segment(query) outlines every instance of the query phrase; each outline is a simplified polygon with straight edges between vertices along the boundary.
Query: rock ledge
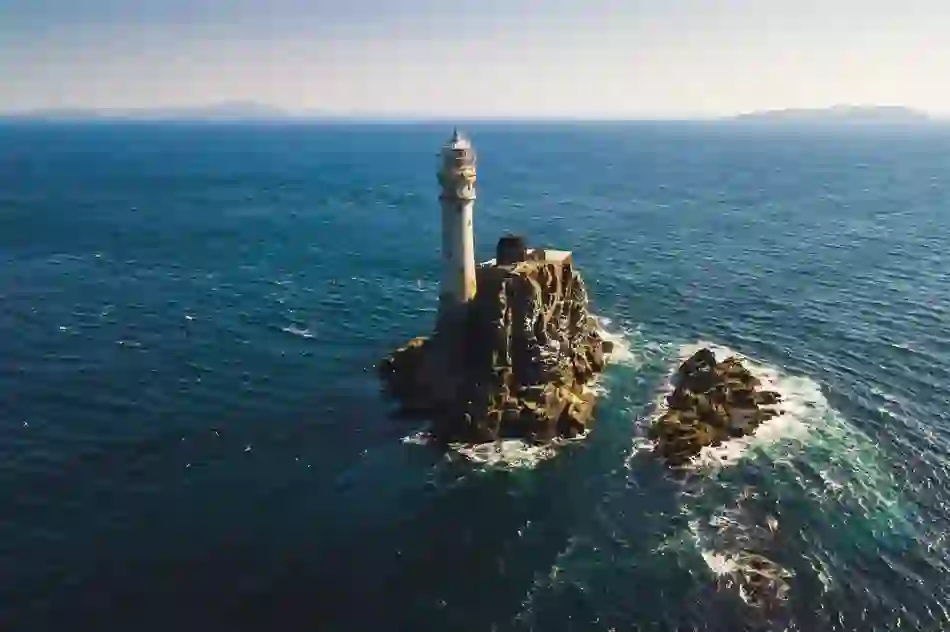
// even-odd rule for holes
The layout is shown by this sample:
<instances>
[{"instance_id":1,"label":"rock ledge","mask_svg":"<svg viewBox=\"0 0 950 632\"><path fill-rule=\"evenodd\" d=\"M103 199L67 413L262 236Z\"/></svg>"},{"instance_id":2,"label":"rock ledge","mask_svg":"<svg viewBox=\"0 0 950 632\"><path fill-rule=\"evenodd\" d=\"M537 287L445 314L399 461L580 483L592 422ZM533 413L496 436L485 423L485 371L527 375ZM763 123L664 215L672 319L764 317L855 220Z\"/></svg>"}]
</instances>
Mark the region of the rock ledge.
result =
<instances>
[{"instance_id":1,"label":"rock ledge","mask_svg":"<svg viewBox=\"0 0 950 632\"><path fill-rule=\"evenodd\" d=\"M432 336L415 338L386 357L377 367L387 393L398 402L402 414L432 420L431 434L440 442L481 443L516 437L534 443L583 434L591 424L595 395L586 387L605 366L605 356L613 346L599 335L594 318L588 313L588 296L580 273L574 267L570 253L511 248L521 240L504 236L498 245L498 257L476 269L477 294L461 316L440 322Z\"/></svg>"}]
</instances>

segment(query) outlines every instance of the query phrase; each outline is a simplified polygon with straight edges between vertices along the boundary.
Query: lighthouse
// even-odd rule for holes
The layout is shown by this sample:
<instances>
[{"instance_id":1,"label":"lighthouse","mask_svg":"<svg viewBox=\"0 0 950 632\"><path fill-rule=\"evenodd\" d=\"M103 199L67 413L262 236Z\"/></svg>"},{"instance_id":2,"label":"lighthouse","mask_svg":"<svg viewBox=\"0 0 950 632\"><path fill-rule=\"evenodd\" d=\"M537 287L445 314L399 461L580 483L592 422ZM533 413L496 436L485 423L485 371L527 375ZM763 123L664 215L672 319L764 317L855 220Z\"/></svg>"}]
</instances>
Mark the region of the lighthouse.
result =
<instances>
[{"instance_id":1,"label":"lighthouse","mask_svg":"<svg viewBox=\"0 0 950 632\"><path fill-rule=\"evenodd\" d=\"M438 177L440 186L441 226L441 267L438 323L452 327L464 313L466 304L474 298L476 290L473 225L473 210L475 198L476 156L470 141L456 130L441 150Z\"/></svg>"}]
</instances>

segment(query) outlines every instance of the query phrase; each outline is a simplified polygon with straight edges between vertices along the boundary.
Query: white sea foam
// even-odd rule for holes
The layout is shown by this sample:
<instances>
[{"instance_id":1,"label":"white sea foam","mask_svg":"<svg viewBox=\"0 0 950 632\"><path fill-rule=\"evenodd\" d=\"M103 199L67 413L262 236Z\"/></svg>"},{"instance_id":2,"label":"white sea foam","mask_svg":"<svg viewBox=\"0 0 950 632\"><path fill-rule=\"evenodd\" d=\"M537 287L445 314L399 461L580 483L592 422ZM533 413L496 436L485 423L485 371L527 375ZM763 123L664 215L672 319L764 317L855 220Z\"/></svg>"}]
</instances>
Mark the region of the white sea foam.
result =
<instances>
[{"instance_id":1,"label":"white sea foam","mask_svg":"<svg viewBox=\"0 0 950 632\"><path fill-rule=\"evenodd\" d=\"M628 467L634 456L640 453L647 452L651 452L655 449L656 443L645 436L635 436L632 440L632 448L629 456L627 460Z\"/></svg>"},{"instance_id":2,"label":"white sea foam","mask_svg":"<svg viewBox=\"0 0 950 632\"><path fill-rule=\"evenodd\" d=\"M315 334L308 329L310 328L304 328L298 327L294 325L290 325L282 328L282 331L287 333L304 338L310 339L315 337Z\"/></svg>"},{"instance_id":3,"label":"white sea foam","mask_svg":"<svg viewBox=\"0 0 950 632\"><path fill-rule=\"evenodd\" d=\"M509 470L534 468L540 463L557 455L564 446L585 440L590 433L584 433L573 439L557 439L551 443L540 445L531 444L518 439L512 439L476 445L460 443L450 445L450 453L484 469L496 469ZM621 364L635 367L643 364L631 347L629 332L617 331L612 328L610 319L596 317L598 330L604 339L614 343L613 351L607 356L607 364ZM584 392L599 398L607 397L609 391L604 380L599 377L594 382L584 388ZM426 432L412 434L402 439L404 443L428 443L430 439Z\"/></svg>"},{"instance_id":4,"label":"white sea foam","mask_svg":"<svg viewBox=\"0 0 950 632\"><path fill-rule=\"evenodd\" d=\"M589 431L571 439L559 438L547 444L531 444L519 439L506 439L493 442L474 444L458 442L449 444L448 459L453 460L462 460L484 470L501 470L532 469L542 462L555 456L567 445L580 442L587 438ZM435 440L428 430L420 430L402 437L401 442L408 445L432 446Z\"/></svg>"},{"instance_id":5,"label":"white sea foam","mask_svg":"<svg viewBox=\"0 0 950 632\"><path fill-rule=\"evenodd\" d=\"M418 445L425 446L430 444L432 440L431 435L427 429L423 429L401 438L402 444Z\"/></svg>"},{"instance_id":6,"label":"white sea foam","mask_svg":"<svg viewBox=\"0 0 950 632\"><path fill-rule=\"evenodd\" d=\"M634 352L631 340L636 332L615 328L611 319L606 317L594 316L596 323L597 330L602 339L613 344L613 350L606 355L608 364L615 364L638 368L643 365L643 358Z\"/></svg>"},{"instance_id":7,"label":"white sea foam","mask_svg":"<svg viewBox=\"0 0 950 632\"><path fill-rule=\"evenodd\" d=\"M557 455L565 446L585 440L590 433L586 432L573 439L557 439L548 444L536 445L517 439L511 439L476 445L460 443L449 445L450 457L460 458L480 468L508 470L534 468L540 463ZM613 342L613 350L607 356L607 366L618 365L634 368L643 367L648 354L659 352L659 347L648 349L641 345L635 346L633 342L638 338L639 332L614 328L611 319L595 316L598 331L603 339ZM585 393L592 394L599 399L607 397L609 393L607 382L599 376L583 389ZM401 438L404 444L429 445L433 439L424 429ZM647 353L639 353L642 346Z\"/></svg>"},{"instance_id":8,"label":"white sea foam","mask_svg":"<svg viewBox=\"0 0 950 632\"><path fill-rule=\"evenodd\" d=\"M715 515L703 526L696 517L688 521L688 528L692 541L708 569L717 579L717 583L723 588L735 590L740 599L748 605L759 607L778 603L786 599L790 588L788 582L794 573L755 551L759 544L753 536L756 530L773 534L778 528L778 521L771 517L768 527L747 524L739 507Z\"/></svg>"},{"instance_id":9,"label":"white sea foam","mask_svg":"<svg viewBox=\"0 0 950 632\"><path fill-rule=\"evenodd\" d=\"M656 399L656 408L652 421L662 416L668 409L666 398L674 389L672 379L681 363L703 348L709 348L720 361L729 357L737 357L755 378L760 380L762 388L778 392L782 398L781 403L776 407L780 414L760 425L752 435L729 440L716 447L705 446L692 463L695 468L704 469L733 465L758 449L765 449L771 446L799 444L805 441L814 426L823 423L829 415L835 414L822 393L819 385L808 377L787 375L778 368L761 363L724 346L702 341L680 347L675 360L673 372ZM642 450L644 446L641 442L634 445L634 452Z\"/></svg>"},{"instance_id":10,"label":"white sea foam","mask_svg":"<svg viewBox=\"0 0 950 632\"><path fill-rule=\"evenodd\" d=\"M706 547L701 534L698 520L694 519L689 521L689 531L696 548L700 553L709 570L715 575L720 576L736 572L738 568L736 561L733 557Z\"/></svg>"},{"instance_id":11,"label":"white sea foam","mask_svg":"<svg viewBox=\"0 0 950 632\"><path fill-rule=\"evenodd\" d=\"M682 510L688 519L688 539L720 586L734 591L745 603L757 606L783 600L789 589L787 581L792 575L789 571L756 552L780 527L777 519L770 515L764 524L756 524L750 513L743 510L746 493L739 494L734 507L717 509L711 516L704 515L699 506L704 503L704 495L701 491L696 497L685 495ZM772 459L784 459L783 449L800 446L811 437L813 430L835 415L816 382L808 378L788 375L776 367L759 362L724 346L701 341L680 348L675 356L670 378L657 395L655 412L651 422L667 411L666 397L674 390L672 379L681 363L703 347L709 348L719 360L729 357L737 357L761 383L763 388L778 392L782 397L778 416L762 424L753 435L728 441L721 446L704 448L693 461L693 470L703 471L733 465L759 450L767 452ZM636 437L631 455L653 448L654 444L641 437Z\"/></svg>"},{"instance_id":12,"label":"white sea foam","mask_svg":"<svg viewBox=\"0 0 950 632\"><path fill-rule=\"evenodd\" d=\"M488 470L501 470L532 469L540 463L553 457L566 445L585 440L587 432L573 439L557 439L549 444L537 445L531 444L519 439L509 439L479 444L457 443L449 443L448 459L461 459L481 469ZM400 442L410 445L430 446L435 442L428 430L420 430L402 438Z\"/></svg>"},{"instance_id":13,"label":"white sea foam","mask_svg":"<svg viewBox=\"0 0 950 632\"><path fill-rule=\"evenodd\" d=\"M910 539L921 539L921 531L912 522L901 499L900 484L894 469L882 458L875 441L828 403L818 384L809 378L788 375L778 368L760 363L719 345L699 343L681 348L676 365L705 345L719 358L737 356L764 387L782 394L781 415L763 424L753 436L731 441L720 448L706 449L695 461L694 471L733 464L752 454L768 459L788 484L799 484L824 514L844 515L851 506L858 505L862 522L878 537L899 533ZM727 507L715 507L715 492L721 484L717 476L693 478L684 490L682 510L688 522L688 534L706 567L720 586L735 591L747 604L756 605L785 599L792 573L768 558L775 547L772 537L782 528L776 516L754 509L755 488L743 489ZM825 592L835 585L834 564L823 550L816 549L808 556L812 571ZM663 414L664 395L673 390L669 383L660 398L656 414Z\"/></svg>"},{"instance_id":14,"label":"white sea foam","mask_svg":"<svg viewBox=\"0 0 950 632\"><path fill-rule=\"evenodd\" d=\"M695 462L697 468L731 465L752 454L762 453L775 464L792 464L794 456L796 465L788 471L804 486L809 486L814 478L806 480L799 470L803 468L822 482L822 489L814 497L821 504L836 508L843 502L854 502L862 508L866 517L879 516L893 526L914 531L901 510L899 475L891 465L882 459L875 441L830 405L816 382L806 377L788 375L777 368L762 364L722 346L700 343L682 348L678 361L682 361L703 346L707 346L720 358L737 356L754 376L760 379L764 388L777 391L783 396L778 408L782 414L762 424L752 436L731 440L716 448L705 448ZM656 414L663 415L666 396L673 387L668 384L660 399Z\"/></svg>"},{"instance_id":15,"label":"white sea foam","mask_svg":"<svg viewBox=\"0 0 950 632\"><path fill-rule=\"evenodd\" d=\"M538 445L533 445L518 439L511 439L482 444L470 444L458 443L449 445L452 453L483 469L493 469L510 470L536 467L540 463L555 456L560 448L568 443L582 440L587 435L582 435L575 439L569 440L556 440L550 444Z\"/></svg>"}]
</instances>

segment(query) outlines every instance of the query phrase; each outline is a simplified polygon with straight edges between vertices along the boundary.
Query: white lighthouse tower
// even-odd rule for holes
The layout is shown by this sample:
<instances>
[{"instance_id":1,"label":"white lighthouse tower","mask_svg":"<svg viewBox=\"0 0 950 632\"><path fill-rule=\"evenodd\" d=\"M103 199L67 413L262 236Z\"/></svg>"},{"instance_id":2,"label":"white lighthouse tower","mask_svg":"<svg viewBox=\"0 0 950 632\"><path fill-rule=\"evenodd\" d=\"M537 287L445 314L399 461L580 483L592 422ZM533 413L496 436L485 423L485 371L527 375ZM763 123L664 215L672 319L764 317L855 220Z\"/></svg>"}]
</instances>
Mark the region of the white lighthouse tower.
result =
<instances>
[{"instance_id":1,"label":"white lighthouse tower","mask_svg":"<svg viewBox=\"0 0 950 632\"><path fill-rule=\"evenodd\" d=\"M473 226L472 220L475 197L476 156L470 141L459 133L456 128L452 137L442 148L438 180L441 187L440 200L441 207L442 251L438 323L452 326L459 315L463 314L465 305L474 298L476 291Z\"/></svg>"}]
</instances>

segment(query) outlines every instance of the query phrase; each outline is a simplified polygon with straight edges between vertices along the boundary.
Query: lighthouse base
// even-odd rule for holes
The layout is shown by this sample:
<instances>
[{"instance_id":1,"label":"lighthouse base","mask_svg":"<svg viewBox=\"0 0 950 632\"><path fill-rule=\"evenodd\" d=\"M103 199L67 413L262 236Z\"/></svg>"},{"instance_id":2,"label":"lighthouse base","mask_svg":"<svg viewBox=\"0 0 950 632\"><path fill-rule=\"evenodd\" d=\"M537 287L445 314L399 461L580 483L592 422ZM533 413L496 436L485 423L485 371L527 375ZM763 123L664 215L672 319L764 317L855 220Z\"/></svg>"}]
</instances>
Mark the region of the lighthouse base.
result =
<instances>
[{"instance_id":1,"label":"lighthouse base","mask_svg":"<svg viewBox=\"0 0 950 632\"><path fill-rule=\"evenodd\" d=\"M439 335L444 339L464 339L469 326L472 312L470 308L471 303L460 303L448 296L440 296L434 334Z\"/></svg>"}]
</instances>

